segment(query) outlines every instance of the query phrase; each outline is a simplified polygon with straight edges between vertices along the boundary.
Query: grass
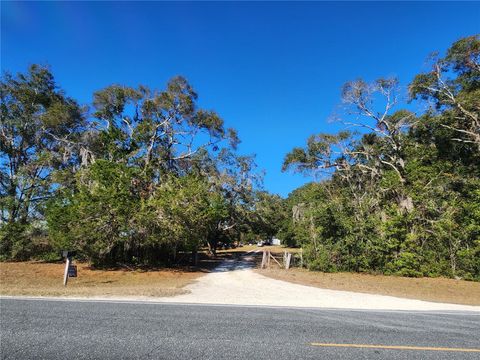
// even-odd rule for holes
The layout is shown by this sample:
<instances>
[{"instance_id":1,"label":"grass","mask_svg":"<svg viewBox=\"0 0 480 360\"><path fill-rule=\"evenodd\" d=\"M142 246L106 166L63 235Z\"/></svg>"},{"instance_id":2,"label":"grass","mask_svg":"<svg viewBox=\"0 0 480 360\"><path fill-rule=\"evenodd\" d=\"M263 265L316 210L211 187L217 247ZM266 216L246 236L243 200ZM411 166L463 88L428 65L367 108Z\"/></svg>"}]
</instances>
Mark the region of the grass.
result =
<instances>
[{"instance_id":1,"label":"grass","mask_svg":"<svg viewBox=\"0 0 480 360\"><path fill-rule=\"evenodd\" d=\"M64 262L50 263L37 261L17 262L0 262L0 295L40 296L101 297L160 297L180 295L188 292L183 288L192 283L198 278L209 272L225 259L241 255L232 250L220 251L217 257L208 257L205 250L199 253L199 265L195 267L185 265L177 268L132 268L128 267L120 268L97 269L93 268L87 263L74 262L78 270L78 278L69 278L67 287L63 287Z\"/></svg>"},{"instance_id":2,"label":"grass","mask_svg":"<svg viewBox=\"0 0 480 360\"><path fill-rule=\"evenodd\" d=\"M327 289L348 291L391 296L437 302L471 305L480 305L480 283L468 281L443 278L414 278L356 273L326 273L310 271L299 268L292 268L288 270L272 267L268 269L259 269L260 258L256 271L264 276L293 283ZM267 249L279 255L285 250L290 251L292 249L273 249L267 246Z\"/></svg>"},{"instance_id":3,"label":"grass","mask_svg":"<svg viewBox=\"0 0 480 360\"><path fill-rule=\"evenodd\" d=\"M113 297L117 296L134 297L158 297L179 295L186 292L183 288L209 270L192 271L187 269L165 269L148 271L123 269L119 270L96 270L91 268L85 263L75 263L78 267L78 278L69 278L67 287L63 287L63 280L64 264L60 263L26 262L8 262L0 264L0 295L9 295L48 296L97 297Z\"/></svg>"}]
</instances>

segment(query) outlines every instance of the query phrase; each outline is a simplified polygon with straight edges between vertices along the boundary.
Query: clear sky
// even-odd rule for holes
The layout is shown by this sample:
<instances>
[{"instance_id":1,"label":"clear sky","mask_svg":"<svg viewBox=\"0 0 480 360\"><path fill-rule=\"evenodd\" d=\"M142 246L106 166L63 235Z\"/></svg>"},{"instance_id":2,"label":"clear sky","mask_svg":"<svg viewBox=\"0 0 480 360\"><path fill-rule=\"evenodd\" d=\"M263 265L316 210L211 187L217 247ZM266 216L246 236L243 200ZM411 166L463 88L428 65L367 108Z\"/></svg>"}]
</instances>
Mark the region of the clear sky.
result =
<instances>
[{"instance_id":1,"label":"clear sky","mask_svg":"<svg viewBox=\"0 0 480 360\"><path fill-rule=\"evenodd\" d=\"M337 131L336 126L326 121L339 104L341 87L344 82L362 77L369 81L382 76L398 76L405 86L416 73L427 70L426 59L432 51L443 51L454 41L464 36L480 33L480 2L370 2L317 2L213 3L107 2L9 2L1 1L1 69L12 72L23 71L32 63L49 64L59 84L68 94L83 103L91 103L92 92L113 83L135 86L142 83L153 88L162 88L171 76L184 75L198 91L200 106L218 111L228 126L236 128L242 141L240 152L248 154L257 153L257 165L266 171L265 188L283 196L310 179L280 171L284 155L295 146L301 146L311 133Z\"/></svg>"}]
</instances>

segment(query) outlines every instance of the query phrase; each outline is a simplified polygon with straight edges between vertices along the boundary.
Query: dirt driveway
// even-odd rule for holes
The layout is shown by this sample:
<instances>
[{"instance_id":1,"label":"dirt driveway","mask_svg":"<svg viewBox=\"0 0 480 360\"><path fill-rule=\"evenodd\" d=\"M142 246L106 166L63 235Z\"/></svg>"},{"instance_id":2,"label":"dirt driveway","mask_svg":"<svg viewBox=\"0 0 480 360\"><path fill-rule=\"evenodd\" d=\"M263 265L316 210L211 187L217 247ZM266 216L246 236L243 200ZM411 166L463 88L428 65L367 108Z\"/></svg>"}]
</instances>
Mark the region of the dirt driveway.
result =
<instances>
[{"instance_id":1,"label":"dirt driveway","mask_svg":"<svg viewBox=\"0 0 480 360\"><path fill-rule=\"evenodd\" d=\"M233 259L225 261L211 273L199 278L192 284L188 285L185 289L191 293L158 300L164 302L178 302L208 304L266 305L267 306L307 307L392 310L431 310L440 311L445 310L480 311L480 306L473 306L439 303L393 297L389 296L377 295L325 289L295 284L265 277L253 271L255 253L259 250L250 252L238 260Z\"/></svg>"}]
</instances>

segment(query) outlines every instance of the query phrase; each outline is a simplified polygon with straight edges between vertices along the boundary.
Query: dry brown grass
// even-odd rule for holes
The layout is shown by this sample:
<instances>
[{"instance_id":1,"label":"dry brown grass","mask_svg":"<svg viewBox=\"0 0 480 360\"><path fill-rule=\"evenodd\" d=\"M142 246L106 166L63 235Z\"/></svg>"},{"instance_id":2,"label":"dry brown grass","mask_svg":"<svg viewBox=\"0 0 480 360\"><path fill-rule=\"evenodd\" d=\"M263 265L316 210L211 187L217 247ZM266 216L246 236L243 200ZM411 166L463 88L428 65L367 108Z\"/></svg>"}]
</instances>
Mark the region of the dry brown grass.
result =
<instances>
[{"instance_id":1,"label":"dry brown grass","mask_svg":"<svg viewBox=\"0 0 480 360\"><path fill-rule=\"evenodd\" d=\"M69 278L67 287L63 287L63 278L64 264L60 263L24 262L7 262L0 264L0 295L9 295L50 296L69 296L86 297L90 296L103 297L125 296L130 297L153 297L172 296L185 293L183 287L191 283L198 277L204 275L203 271L167 270L136 271L124 270L94 270L84 263L75 263L78 267L78 278Z\"/></svg>"},{"instance_id":2,"label":"dry brown grass","mask_svg":"<svg viewBox=\"0 0 480 360\"><path fill-rule=\"evenodd\" d=\"M451 303L467 305L480 305L480 283L443 278L411 278L391 276L350 273L325 273L309 271L305 269L293 268L289 270L271 268L262 270L258 269L256 271L261 274L272 278L299 284L334 290L340 290L385 295L436 302Z\"/></svg>"}]
</instances>

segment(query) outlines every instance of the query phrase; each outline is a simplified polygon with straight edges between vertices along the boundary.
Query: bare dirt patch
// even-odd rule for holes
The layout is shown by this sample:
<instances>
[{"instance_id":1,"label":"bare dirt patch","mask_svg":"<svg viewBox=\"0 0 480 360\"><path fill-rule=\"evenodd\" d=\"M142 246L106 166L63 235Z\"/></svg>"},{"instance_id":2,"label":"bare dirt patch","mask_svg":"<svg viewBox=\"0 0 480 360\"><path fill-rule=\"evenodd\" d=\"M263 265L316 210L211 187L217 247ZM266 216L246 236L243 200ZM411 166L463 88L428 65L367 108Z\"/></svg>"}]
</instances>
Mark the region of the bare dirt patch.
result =
<instances>
[{"instance_id":1,"label":"bare dirt patch","mask_svg":"<svg viewBox=\"0 0 480 360\"><path fill-rule=\"evenodd\" d=\"M411 278L391 276L349 273L325 273L309 271L305 269L294 268L287 270L275 268L254 270L260 274L275 279L298 284L333 290L339 290L371 294L385 295L390 296L436 302L469 305L480 305L480 283L467 281L442 278Z\"/></svg>"},{"instance_id":2,"label":"bare dirt patch","mask_svg":"<svg viewBox=\"0 0 480 360\"><path fill-rule=\"evenodd\" d=\"M63 286L63 280L64 264L60 263L25 262L8 262L0 264L0 295L50 296L95 297L133 296L138 297L155 297L174 296L188 292L183 288L205 273L209 269L196 269L196 271L168 269L152 270L130 270L126 269L116 270L98 270L90 268L87 263L75 263L78 267L78 277L69 279L67 288Z\"/></svg>"}]
</instances>

